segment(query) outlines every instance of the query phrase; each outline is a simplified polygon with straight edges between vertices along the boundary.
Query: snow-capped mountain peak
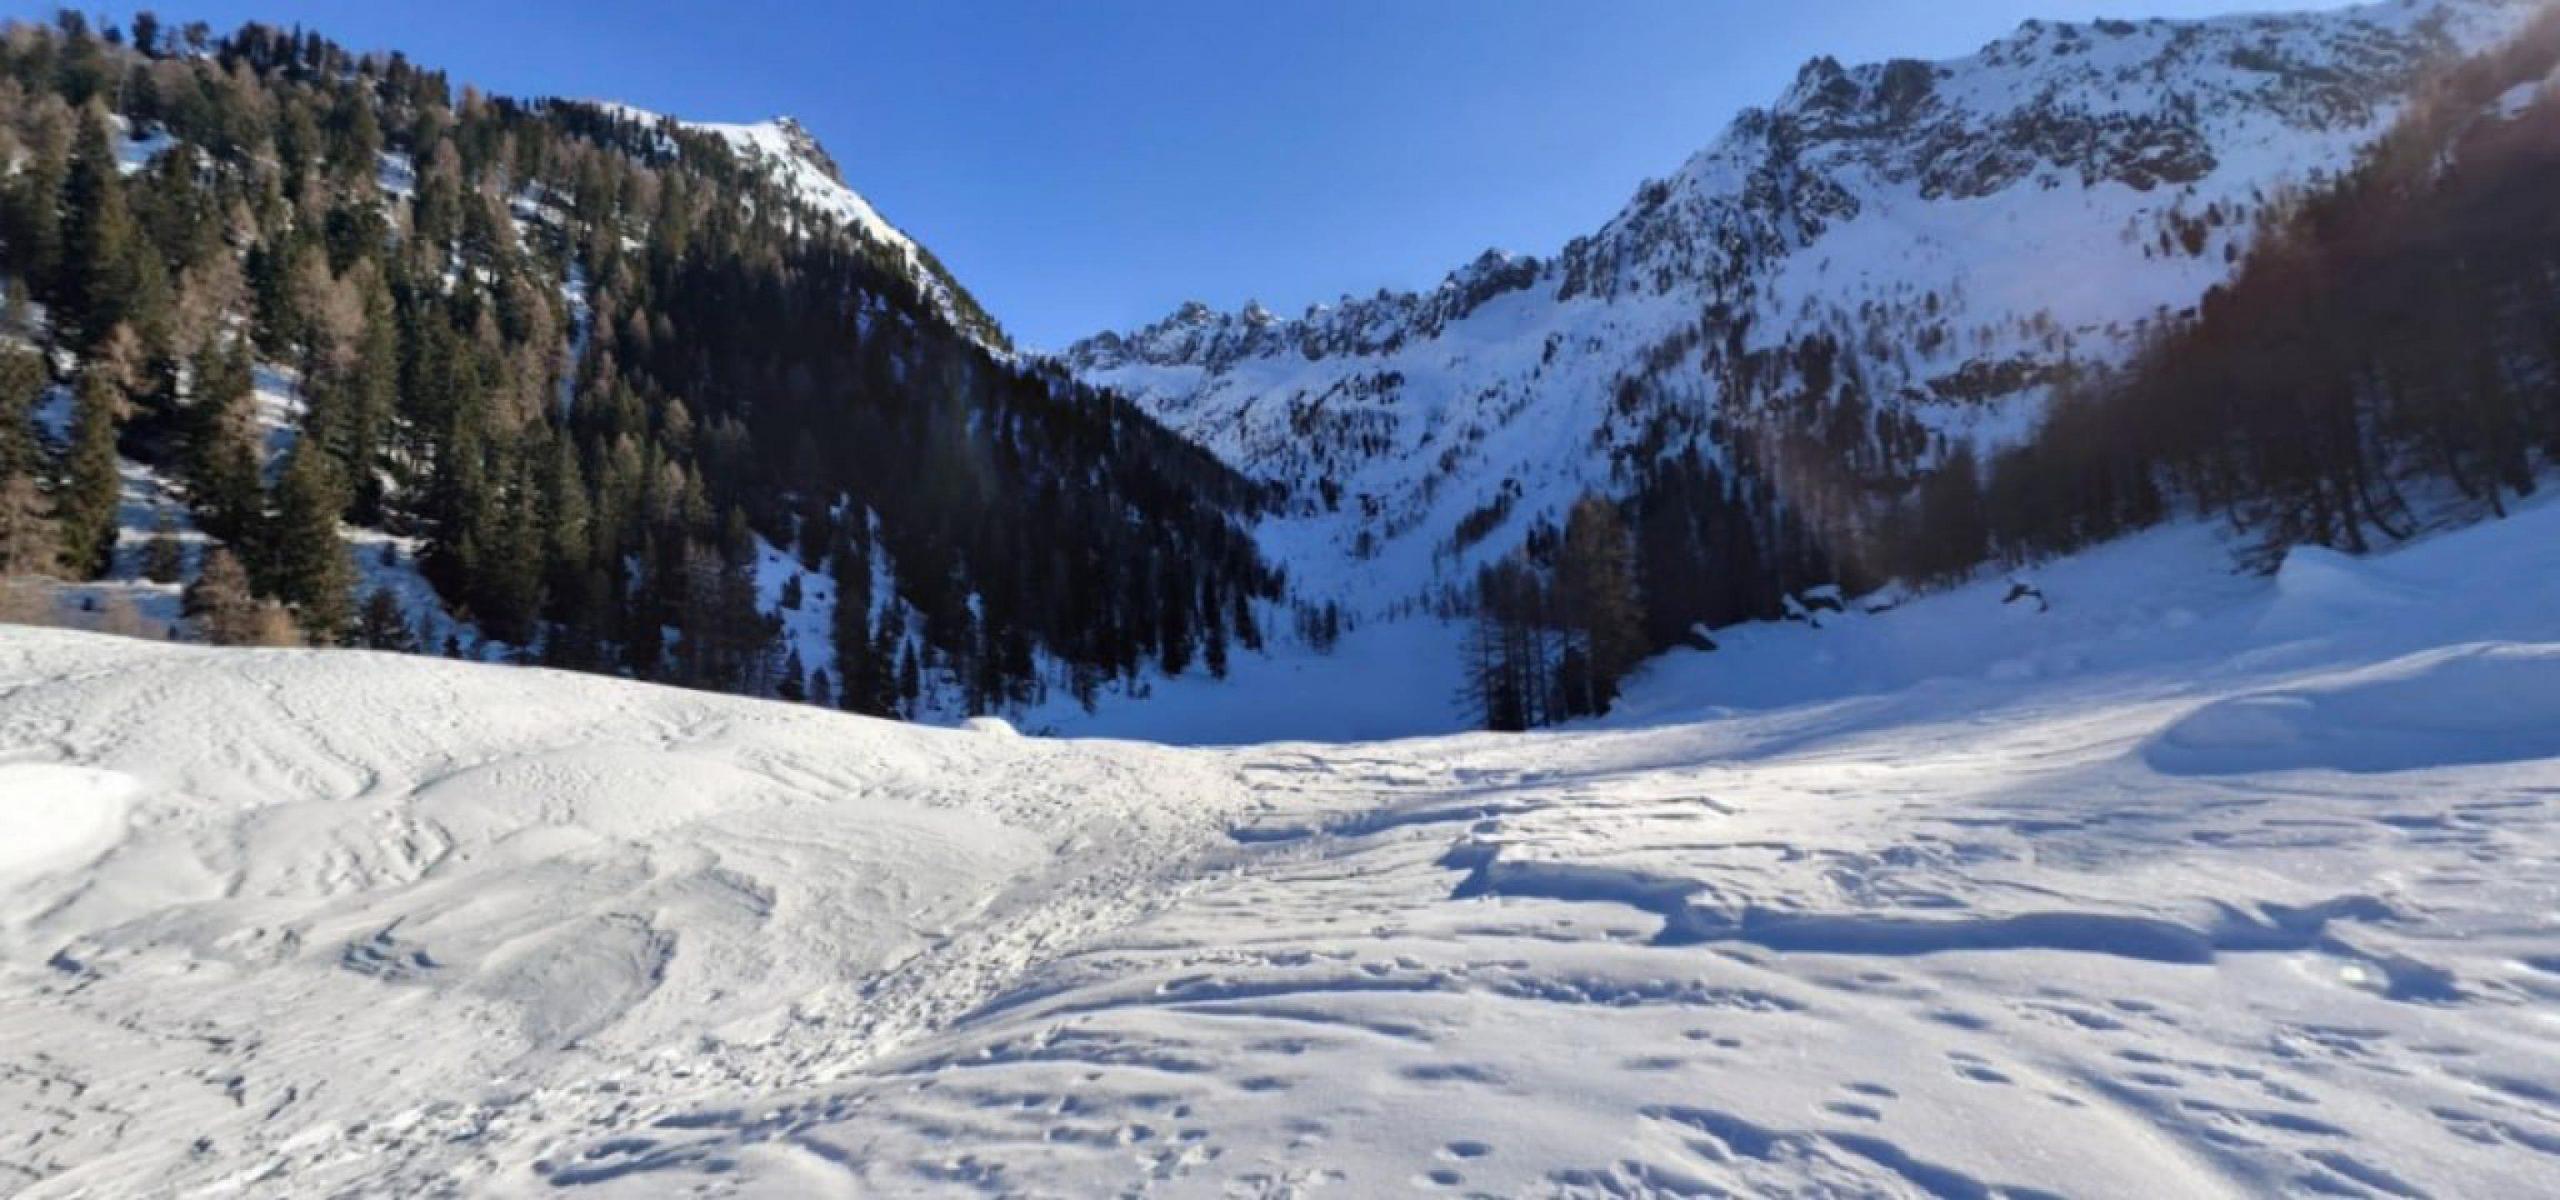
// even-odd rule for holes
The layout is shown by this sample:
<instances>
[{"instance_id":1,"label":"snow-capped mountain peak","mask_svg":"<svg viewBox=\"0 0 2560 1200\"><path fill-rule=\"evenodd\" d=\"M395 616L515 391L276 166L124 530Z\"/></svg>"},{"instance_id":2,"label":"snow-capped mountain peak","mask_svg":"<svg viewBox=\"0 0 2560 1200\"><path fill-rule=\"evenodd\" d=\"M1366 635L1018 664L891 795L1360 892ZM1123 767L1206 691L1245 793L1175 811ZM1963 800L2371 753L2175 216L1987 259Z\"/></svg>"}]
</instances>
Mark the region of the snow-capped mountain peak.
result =
<instances>
[{"instance_id":1,"label":"snow-capped mountain peak","mask_svg":"<svg viewBox=\"0 0 2560 1200\"><path fill-rule=\"evenodd\" d=\"M670 122L689 131L717 136L744 160L762 166L790 197L835 221L859 238L887 250L924 297L950 324L999 353L1008 350L1003 333L932 253L880 213L870 201L847 183L838 161L806 126L788 114L744 124L687 121L620 104L603 104L603 108L648 125Z\"/></svg>"},{"instance_id":2,"label":"snow-capped mountain peak","mask_svg":"<svg viewBox=\"0 0 2560 1200\"><path fill-rule=\"evenodd\" d=\"M1544 259L1487 252L1426 292L1380 292L1275 321L1262 309L1219 315L1190 305L1159 324L1075 343L1060 358L1089 381L1119 388L1238 467L1290 486L1299 506L1286 531L1300 583L1374 610L1401 606L1517 544L1528 524L1586 490L1621 490L1631 457L1694 438L1712 458L1733 428L1763 418L1797 377L1787 359L1814 342L1869 404L1923 442L2005 443L2030 426L2059 371L2121 357L2160 316L2190 307L2234 269L2257 225L2305 186L2351 165L2437 67L2503 41L2534 11L2533 0L2389 0L2347 9L2192 20L2029 22L1964 59L1848 65L1817 57L1769 107L1745 111L1674 173L1646 183L1605 226Z\"/></svg>"}]
</instances>

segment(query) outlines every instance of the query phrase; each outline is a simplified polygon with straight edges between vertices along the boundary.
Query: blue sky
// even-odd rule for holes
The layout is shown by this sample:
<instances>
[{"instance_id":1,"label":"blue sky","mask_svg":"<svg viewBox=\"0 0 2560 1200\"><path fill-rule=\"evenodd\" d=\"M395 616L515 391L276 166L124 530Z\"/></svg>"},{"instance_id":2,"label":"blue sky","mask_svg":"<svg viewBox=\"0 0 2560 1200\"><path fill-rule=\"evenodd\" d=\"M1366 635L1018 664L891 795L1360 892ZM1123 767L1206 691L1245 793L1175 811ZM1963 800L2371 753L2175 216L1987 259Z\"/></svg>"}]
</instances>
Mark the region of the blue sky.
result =
<instances>
[{"instance_id":1,"label":"blue sky","mask_svg":"<svg viewBox=\"0 0 2560 1200\"><path fill-rule=\"evenodd\" d=\"M2028 17L2176 16L2270 6L2221 0L1305 0L1282 4L1105 0L911 0L902 3L490 0L174 0L152 6L167 21L303 23L360 49L395 49L494 92L606 97L701 120L751 120L788 112L817 132L860 192L935 251L1025 344L1049 348L1098 329L1144 324L1194 296L1227 308L1255 298L1286 314L1351 291L1425 286L1488 245L1544 255L1611 216L1643 178L1670 173L1744 105L1766 103L1813 53L1854 61L1963 54Z\"/></svg>"}]
</instances>

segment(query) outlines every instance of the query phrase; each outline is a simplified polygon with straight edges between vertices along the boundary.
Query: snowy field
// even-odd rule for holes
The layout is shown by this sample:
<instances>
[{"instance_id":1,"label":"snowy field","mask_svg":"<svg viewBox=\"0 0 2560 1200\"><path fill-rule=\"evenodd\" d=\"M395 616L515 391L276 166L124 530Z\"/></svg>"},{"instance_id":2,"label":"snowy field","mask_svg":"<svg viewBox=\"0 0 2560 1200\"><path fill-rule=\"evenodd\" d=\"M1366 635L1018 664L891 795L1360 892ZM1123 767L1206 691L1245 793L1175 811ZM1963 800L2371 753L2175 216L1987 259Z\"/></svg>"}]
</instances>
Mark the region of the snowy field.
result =
<instances>
[{"instance_id":1,"label":"snowy field","mask_svg":"<svg viewBox=\"0 0 2560 1200\"><path fill-rule=\"evenodd\" d=\"M1880 612L1733 632L1722 650L1657 662L1611 724L1542 735L1192 750L900 727L811 710L552 673L340 652L206 650L24 628L0 636L0 1194L67 1195L1243 1195L2526 1196L2560 1182L2560 503L2365 561L2298 552L2273 580L2230 574L2227 547L2196 526L2155 532L2034 573L2044 610L1996 579Z\"/></svg>"}]
</instances>

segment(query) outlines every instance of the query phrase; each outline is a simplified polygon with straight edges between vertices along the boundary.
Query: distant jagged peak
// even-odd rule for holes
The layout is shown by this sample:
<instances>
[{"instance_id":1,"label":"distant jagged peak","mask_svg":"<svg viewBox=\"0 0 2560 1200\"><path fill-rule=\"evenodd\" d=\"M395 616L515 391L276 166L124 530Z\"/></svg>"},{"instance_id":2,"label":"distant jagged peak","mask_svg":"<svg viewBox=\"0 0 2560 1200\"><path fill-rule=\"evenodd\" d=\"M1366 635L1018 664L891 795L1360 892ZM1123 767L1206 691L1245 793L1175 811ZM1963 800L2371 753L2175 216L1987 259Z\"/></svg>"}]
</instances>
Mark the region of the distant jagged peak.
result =
<instances>
[{"instance_id":1,"label":"distant jagged peak","mask_svg":"<svg viewBox=\"0 0 2560 1200\"><path fill-rule=\"evenodd\" d=\"M1333 304L1309 304L1298 317L1282 317L1258 300L1250 300L1234 313L1223 312L1198 299L1186 300L1164 319L1130 332L1107 331L1079 341L1060 351L1057 358L1077 370L1100 370L1139 364L1224 366L1257 352L1287 351L1313 357L1342 353L1363 354L1390 351L1413 337L1435 333L1495 297L1536 285L1549 264L1536 258L1491 247L1449 274L1428 293L1380 289L1366 296L1343 295Z\"/></svg>"},{"instance_id":2,"label":"distant jagged peak","mask_svg":"<svg viewBox=\"0 0 2560 1200\"><path fill-rule=\"evenodd\" d=\"M1702 289L1724 295L1771 261L1803 248L1883 195L1917 194L1922 201L1977 199L2022 186L2054 188L2118 184L2140 191L2192 184L2221 167L2238 141L2376 127L2421 72L2451 56L2480 50L2514 30L2541 0L2383 0L2342 9L2181 19L2027 21L1966 57L1933 62L1906 58L1849 66L1828 55L1809 59L1771 105L1745 110L1674 174L1645 183L1610 222L1545 260L1488 250L1424 293L1382 290L1278 321L1184 310L1146 330L1085 339L1060 355L1076 370L1106 370L1135 363L1223 368L1248 347L1312 356L1383 353L1438 331L1506 291L1547 285L1558 300ZM1166 331L1222 328L1229 335L1164 338Z\"/></svg>"}]
</instances>

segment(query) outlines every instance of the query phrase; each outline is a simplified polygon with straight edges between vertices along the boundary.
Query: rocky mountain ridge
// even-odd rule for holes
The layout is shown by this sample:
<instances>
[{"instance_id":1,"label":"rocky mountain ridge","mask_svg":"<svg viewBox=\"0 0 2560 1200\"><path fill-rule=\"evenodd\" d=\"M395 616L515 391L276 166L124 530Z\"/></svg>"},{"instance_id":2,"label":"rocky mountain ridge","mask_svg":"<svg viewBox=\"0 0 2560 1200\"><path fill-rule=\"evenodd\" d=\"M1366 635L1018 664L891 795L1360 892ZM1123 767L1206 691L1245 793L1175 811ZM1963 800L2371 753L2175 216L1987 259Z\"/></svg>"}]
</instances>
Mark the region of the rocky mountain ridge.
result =
<instances>
[{"instance_id":1,"label":"rocky mountain ridge","mask_svg":"<svg viewBox=\"0 0 2560 1200\"><path fill-rule=\"evenodd\" d=\"M1292 488L1298 505L1276 533L1301 581L1377 608L1408 603L1484 554L1508 550L1532 521L1584 490L1621 487L1632 459L1691 442L1726 455L1746 430L1803 408L1806 422L1848 416L1876 428L1883 472L1840 468L1889 487L1963 442L1995 446L2031 428L2047 385L2070 369L2122 356L2154 322L2191 306L2237 263L2255 227L2298 189L2349 166L2434 69L2511 35L2534 7L2514 0L2394 0L2340 10L2185 21L2030 22L1971 56L1942 63L1811 61L1773 106L1748 111L1669 178L1647 182L1611 222L1544 259L1487 251L1426 293L1380 292L1282 318L1257 305L1229 314L1194 303L1139 331L1097 334L1058 355L1082 379L1122 390L1241 469ZM1463 538L1496 507L1495 534Z\"/></svg>"}]
</instances>

